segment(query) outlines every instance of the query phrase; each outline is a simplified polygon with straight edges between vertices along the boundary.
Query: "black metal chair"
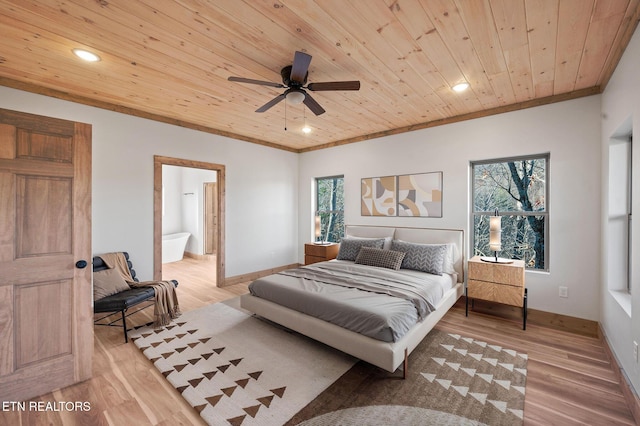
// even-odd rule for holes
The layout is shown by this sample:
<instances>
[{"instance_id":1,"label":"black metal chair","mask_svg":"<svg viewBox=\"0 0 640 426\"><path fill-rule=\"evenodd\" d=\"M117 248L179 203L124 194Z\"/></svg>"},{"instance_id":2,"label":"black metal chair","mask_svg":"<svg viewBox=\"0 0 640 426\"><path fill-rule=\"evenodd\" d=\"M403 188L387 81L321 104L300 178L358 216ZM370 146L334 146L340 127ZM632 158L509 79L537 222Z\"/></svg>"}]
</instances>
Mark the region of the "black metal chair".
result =
<instances>
[{"instance_id":1,"label":"black metal chair","mask_svg":"<svg viewBox=\"0 0 640 426\"><path fill-rule=\"evenodd\" d=\"M128 342L126 318L154 304L155 298L155 290L151 287L139 287L126 290L94 301L94 313L109 313L93 321L95 325L112 326L123 327L125 342ZM98 256L93 256L93 272L109 269L102 259ZM123 252L131 275L136 282L139 282L127 252ZM107 319L117 312L121 312L121 317L112 320ZM176 287L178 284L177 280L171 280ZM133 311L128 311L134 307L138 308ZM117 323L122 322L122 325ZM107 320L107 322L102 321Z\"/></svg>"}]
</instances>

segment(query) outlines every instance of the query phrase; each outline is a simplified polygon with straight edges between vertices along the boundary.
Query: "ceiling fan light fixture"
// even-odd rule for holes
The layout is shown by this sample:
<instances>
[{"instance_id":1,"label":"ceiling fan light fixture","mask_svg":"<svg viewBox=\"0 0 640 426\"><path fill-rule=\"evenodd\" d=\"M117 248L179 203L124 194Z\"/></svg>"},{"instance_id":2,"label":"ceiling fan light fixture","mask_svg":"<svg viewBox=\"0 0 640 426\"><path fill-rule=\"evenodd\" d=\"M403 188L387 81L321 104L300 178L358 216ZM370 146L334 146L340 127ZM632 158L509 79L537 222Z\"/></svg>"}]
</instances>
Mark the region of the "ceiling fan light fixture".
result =
<instances>
[{"instance_id":1,"label":"ceiling fan light fixture","mask_svg":"<svg viewBox=\"0 0 640 426\"><path fill-rule=\"evenodd\" d=\"M231 76L227 78L230 81L268 86L278 88L285 88L286 90L256 110L259 114L268 110L280 102L285 100L285 116L286 116L286 104L296 105L303 104L317 116L326 112L322 106L305 90L312 91L360 90L360 81L342 81L320 82L312 83L306 86L309 65L311 60L311 56L301 51L295 51L293 65L286 66L281 69L282 84L247 78Z\"/></svg>"},{"instance_id":2,"label":"ceiling fan light fixture","mask_svg":"<svg viewBox=\"0 0 640 426\"><path fill-rule=\"evenodd\" d=\"M78 57L88 62L97 62L101 60L101 59L98 55L86 50L75 48L77 49L72 49L72 52Z\"/></svg>"},{"instance_id":3,"label":"ceiling fan light fixture","mask_svg":"<svg viewBox=\"0 0 640 426\"><path fill-rule=\"evenodd\" d=\"M290 90L286 95L286 100L289 104L296 105L300 104L304 101L305 97L305 93L301 91L294 90Z\"/></svg>"},{"instance_id":4,"label":"ceiling fan light fixture","mask_svg":"<svg viewBox=\"0 0 640 426\"><path fill-rule=\"evenodd\" d=\"M462 92L469 88L469 83L467 82L462 82L453 86L452 89L453 90L457 92Z\"/></svg>"}]
</instances>

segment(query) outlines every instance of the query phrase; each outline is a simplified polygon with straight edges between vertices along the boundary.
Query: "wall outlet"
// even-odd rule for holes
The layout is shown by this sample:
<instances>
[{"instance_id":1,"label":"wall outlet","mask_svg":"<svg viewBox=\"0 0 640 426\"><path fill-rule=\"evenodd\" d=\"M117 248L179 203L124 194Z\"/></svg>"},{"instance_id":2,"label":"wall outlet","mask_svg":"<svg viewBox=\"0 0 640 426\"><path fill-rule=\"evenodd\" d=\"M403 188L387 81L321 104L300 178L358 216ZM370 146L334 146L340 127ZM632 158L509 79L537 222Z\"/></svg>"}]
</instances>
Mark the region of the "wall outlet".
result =
<instances>
[{"instance_id":1,"label":"wall outlet","mask_svg":"<svg viewBox=\"0 0 640 426\"><path fill-rule=\"evenodd\" d=\"M568 296L568 287L564 286L560 286L559 289L559 297L567 298Z\"/></svg>"},{"instance_id":2,"label":"wall outlet","mask_svg":"<svg viewBox=\"0 0 640 426\"><path fill-rule=\"evenodd\" d=\"M633 354L635 362L638 363L638 344L635 340L633 343Z\"/></svg>"}]
</instances>

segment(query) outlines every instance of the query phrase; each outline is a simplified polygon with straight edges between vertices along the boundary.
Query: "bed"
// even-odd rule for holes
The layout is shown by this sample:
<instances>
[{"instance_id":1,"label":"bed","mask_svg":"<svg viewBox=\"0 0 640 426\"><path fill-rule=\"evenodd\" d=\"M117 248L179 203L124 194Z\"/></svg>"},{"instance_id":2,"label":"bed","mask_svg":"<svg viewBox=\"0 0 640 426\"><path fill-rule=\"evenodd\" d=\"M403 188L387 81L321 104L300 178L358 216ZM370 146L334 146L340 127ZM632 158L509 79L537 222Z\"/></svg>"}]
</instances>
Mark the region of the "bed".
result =
<instances>
[{"instance_id":1,"label":"bed","mask_svg":"<svg viewBox=\"0 0 640 426\"><path fill-rule=\"evenodd\" d=\"M240 296L241 307L262 317L393 373L402 365L405 377L408 370L408 356L452 306L463 293L464 272L463 257L463 230L361 226L350 225L345 228L346 243L342 243L339 259L281 272L254 281L250 286L250 293ZM419 245L446 245L445 264L441 276L413 270L410 264L405 264L409 257L408 252L399 271L367 265L363 253L381 253L379 249L398 251L407 247ZM380 306L383 297L388 298L390 306L374 314L365 312L362 320L358 320L357 313L349 313L344 320L333 320L337 316L343 316L346 304L351 303L349 299L362 299L366 297L368 306ZM401 294L381 294L390 292L359 288L383 285L391 274L391 281L398 281ZM429 280L427 295L414 295L424 290L406 289L412 280ZM347 248L358 250L358 245L368 247L353 261ZM361 284L361 275L372 276L372 283ZM379 323L386 320L391 323L389 331ZM374 323L366 326L361 325L370 321ZM327 272L331 276L316 275ZM359 329L371 326L371 330ZM414 315L413 320L405 315ZM336 295L326 294L336 291ZM396 272L403 276L398 278Z\"/></svg>"}]
</instances>

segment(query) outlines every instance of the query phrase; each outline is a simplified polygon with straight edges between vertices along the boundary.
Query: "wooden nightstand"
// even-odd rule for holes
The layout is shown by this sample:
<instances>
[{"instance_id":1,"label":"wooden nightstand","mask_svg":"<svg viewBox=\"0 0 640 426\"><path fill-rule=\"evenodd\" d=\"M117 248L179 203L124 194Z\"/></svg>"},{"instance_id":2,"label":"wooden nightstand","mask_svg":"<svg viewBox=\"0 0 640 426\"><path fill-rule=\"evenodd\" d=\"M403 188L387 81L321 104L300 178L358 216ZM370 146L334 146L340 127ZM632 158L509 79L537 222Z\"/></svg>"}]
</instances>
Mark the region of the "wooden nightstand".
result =
<instances>
[{"instance_id":1,"label":"wooden nightstand","mask_svg":"<svg viewBox=\"0 0 640 426\"><path fill-rule=\"evenodd\" d=\"M339 250L339 244L334 243L326 244L321 244L305 243L305 265L307 265L318 262L330 260L336 258Z\"/></svg>"},{"instance_id":2,"label":"wooden nightstand","mask_svg":"<svg viewBox=\"0 0 640 426\"><path fill-rule=\"evenodd\" d=\"M525 286L525 268L524 261L520 260L515 260L511 263L494 263L482 261L478 255L468 261L468 280L466 290L466 315L468 315L468 307L469 299L478 299L500 303L523 308L523 330L526 330L527 304L527 290Z\"/></svg>"}]
</instances>

